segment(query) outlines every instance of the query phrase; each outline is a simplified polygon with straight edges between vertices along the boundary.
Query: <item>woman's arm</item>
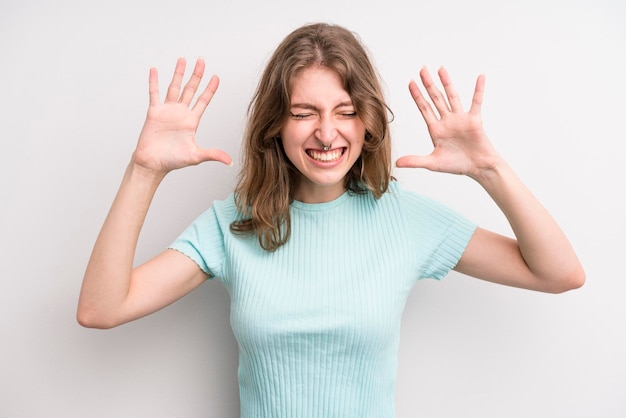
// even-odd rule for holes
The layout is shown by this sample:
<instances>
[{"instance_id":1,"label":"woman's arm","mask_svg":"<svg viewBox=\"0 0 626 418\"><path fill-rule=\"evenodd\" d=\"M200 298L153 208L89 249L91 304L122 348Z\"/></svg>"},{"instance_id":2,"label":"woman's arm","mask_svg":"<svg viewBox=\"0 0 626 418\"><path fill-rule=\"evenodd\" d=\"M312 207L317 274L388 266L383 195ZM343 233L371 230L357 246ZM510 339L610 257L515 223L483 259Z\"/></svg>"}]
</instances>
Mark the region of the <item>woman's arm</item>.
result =
<instances>
[{"instance_id":1,"label":"woman's arm","mask_svg":"<svg viewBox=\"0 0 626 418\"><path fill-rule=\"evenodd\" d=\"M224 151L198 148L195 139L195 133L202 115L218 87L218 79L213 77L194 105L190 105L204 73L204 62L199 59L189 81L181 91L181 87L185 69L185 60L179 59L164 102L160 104L157 71L151 68L149 80L150 104L146 120L131 160L126 170L119 189L94 246L84 277L77 310L77 321L86 327L109 328L139 318L164 307L181 297L202 283L206 276L194 262L176 251L168 250L133 270L135 252L140 233L152 200L161 181L172 170L207 161L220 161L226 164L232 163L230 157Z\"/></svg>"},{"instance_id":2,"label":"woman's arm","mask_svg":"<svg viewBox=\"0 0 626 418\"><path fill-rule=\"evenodd\" d=\"M564 233L553 218L521 181L506 163L503 161L487 175L479 181L507 217L516 239L511 239L479 228L470 241L455 270L471 276L506 285L553 293L558 293L577 288L583 285L585 278L583 269L573 249Z\"/></svg>"},{"instance_id":3,"label":"woman's arm","mask_svg":"<svg viewBox=\"0 0 626 418\"><path fill-rule=\"evenodd\" d=\"M412 81L409 87L412 95L427 124L434 146L433 152L427 156L404 156L397 161L397 167L419 167L442 172L467 175L477 181L487 192L503 212L511 226L516 239L509 238L478 228L455 269L464 274L502 284L546 292L561 292L579 287L584 283L585 275L582 267L566 236L553 218L494 149L483 128L480 110L482 103L484 87L484 76L478 77L470 111L464 112L458 95L447 72L442 68L438 73L445 91L445 97L435 86L427 70L423 68L420 74L422 82L437 112L431 106L421 93L416 83Z\"/></svg>"}]
</instances>

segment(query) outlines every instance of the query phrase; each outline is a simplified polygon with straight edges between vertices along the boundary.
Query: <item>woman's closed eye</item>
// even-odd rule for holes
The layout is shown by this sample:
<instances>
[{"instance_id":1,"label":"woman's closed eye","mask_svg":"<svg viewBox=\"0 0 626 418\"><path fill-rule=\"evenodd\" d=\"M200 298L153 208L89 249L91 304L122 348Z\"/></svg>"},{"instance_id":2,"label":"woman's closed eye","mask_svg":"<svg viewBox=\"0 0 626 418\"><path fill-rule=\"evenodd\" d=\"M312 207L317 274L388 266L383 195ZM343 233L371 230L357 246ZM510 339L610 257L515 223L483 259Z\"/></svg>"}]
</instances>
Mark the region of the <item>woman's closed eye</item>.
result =
<instances>
[{"instance_id":1,"label":"woman's closed eye","mask_svg":"<svg viewBox=\"0 0 626 418\"><path fill-rule=\"evenodd\" d=\"M302 120L310 118L316 115L314 114L316 113L298 113L294 114L293 112L290 112L290 117L291 117L296 120ZM338 116L344 118L353 118L357 117L357 113L355 112L342 112L338 114Z\"/></svg>"},{"instance_id":2,"label":"woman's closed eye","mask_svg":"<svg viewBox=\"0 0 626 418\"><path fill-rule=\"evenodd\" d=\"M298 120L306 119L307 118L312 116L314 114L310 113L301 113L295 114L291 112L290 111L290 116L295 119Z\"/></svg>"}]
</instances>

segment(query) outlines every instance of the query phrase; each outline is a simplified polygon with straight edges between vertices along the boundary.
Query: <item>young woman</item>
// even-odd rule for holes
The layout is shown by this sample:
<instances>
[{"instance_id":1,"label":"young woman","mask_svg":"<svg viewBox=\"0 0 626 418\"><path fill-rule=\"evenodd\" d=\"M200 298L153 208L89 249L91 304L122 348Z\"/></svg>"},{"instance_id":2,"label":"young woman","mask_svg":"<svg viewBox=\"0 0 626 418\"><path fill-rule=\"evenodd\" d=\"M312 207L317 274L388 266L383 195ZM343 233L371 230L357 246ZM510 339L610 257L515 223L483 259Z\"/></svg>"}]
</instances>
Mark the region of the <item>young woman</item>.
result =
<instances>
[{"instance_id":1,"label":"young woman","mask_svg":"<svg viewBox=\"0 0 626 418\"><path fill-rule=\"evenodd\" d=\"M419 74L432 106L414 81L408 87L429 129L435 149L428 157L406 156L397 160L396 167L413 167L470 176L484 188L505 214L515 235L515 240L485 230L438 203L404 189L391 176L391 150L387 108L374 67L355 35L342 27L317 23L297 29L282 41L268 64L251 103L243 153L243 166L235 192L226 200L213 203L167 250L133 270L134 253L142 225L158 184L172 170L208 161L231 164L230 156L219 150L198 148L194 136L203 113L218 88L216 76L193 102L204 73L204 61L197 61L192 76L183 88L185 61L179 60L165 99L161 104L156 70L149 71L150 104L145 124L117 195L96 242L84 278L78 308L78 322L87 327L109 328L145 316L170 304L212 277L219 277L231 296L231 323L239 345L239 376L242 417L394 417L393 395L401 314L412 285L421 278L443 278L451 269L492 282L546 292L563 292L583 285L584 271L562 230L491 145L480 120L485 77L478 77L470 110L466 113L445 69L437 72L445 91L439 92L426 68Z\"/></svg>"}]
</instances>

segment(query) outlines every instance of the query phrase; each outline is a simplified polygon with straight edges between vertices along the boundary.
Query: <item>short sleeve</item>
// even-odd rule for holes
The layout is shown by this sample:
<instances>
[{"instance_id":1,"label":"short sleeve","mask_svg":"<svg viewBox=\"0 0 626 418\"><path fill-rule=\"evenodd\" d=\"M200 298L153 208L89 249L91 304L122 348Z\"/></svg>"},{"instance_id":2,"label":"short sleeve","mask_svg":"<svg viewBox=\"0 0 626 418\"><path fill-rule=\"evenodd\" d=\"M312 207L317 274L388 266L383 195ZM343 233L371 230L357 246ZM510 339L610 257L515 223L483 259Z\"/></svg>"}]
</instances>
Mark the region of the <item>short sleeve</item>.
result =
<instances>
[{"instance_id":1,"label":"short sleeve","mask_svg":"<svg viewBox=\"0 0 626 418\"><path fill-rule=\"evenodd\" d=\"M411 240L417 240L417 255L420 259L418 263L420 267L419 278L428 278L441 279L445 276L456 266L467 246L476 229L477 225L456 211L428 197L407 190L399 190L407 215L408 232L411 236Z\"/></svg>"},{"instance_id":2,"label":"short sleeve","mask_svg":"<svg viewBox=\"0 0 626 418\"><path fill-rule=\"evenodd\" d=\"M211 207L199 216L169 247L187 256L195 262L211 279L215 277L221 277L225 255L224 237L223 228L219 221L217 212L215 207Z\"/></svg>"}]
</instances>

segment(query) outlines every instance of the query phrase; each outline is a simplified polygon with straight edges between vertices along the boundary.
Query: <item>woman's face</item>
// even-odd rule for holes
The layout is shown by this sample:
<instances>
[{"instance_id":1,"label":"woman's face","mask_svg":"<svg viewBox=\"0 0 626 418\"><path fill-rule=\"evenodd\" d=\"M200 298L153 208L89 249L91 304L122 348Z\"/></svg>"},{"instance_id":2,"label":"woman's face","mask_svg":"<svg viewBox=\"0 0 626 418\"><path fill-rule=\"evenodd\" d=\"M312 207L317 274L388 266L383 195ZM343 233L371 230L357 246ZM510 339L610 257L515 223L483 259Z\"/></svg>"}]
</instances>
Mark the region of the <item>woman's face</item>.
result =
<instances>
[{"instance_id":1,"label":"woman's face","mask_svg":"<svg viewBox=\"0 0 626 418\"><path fill-rule=\"evenodd\" d=\"M296 200L308 203L319 203L333 200L345 192L344 181L345 176L360 156L365 136L365 127L356 112L349 94L344 90L339 76L328 68L316 66L303 70L292 82L290 113L281 131L282 144L287 156L301 174L294 196Z\"/></svg>"}]
</instances>

